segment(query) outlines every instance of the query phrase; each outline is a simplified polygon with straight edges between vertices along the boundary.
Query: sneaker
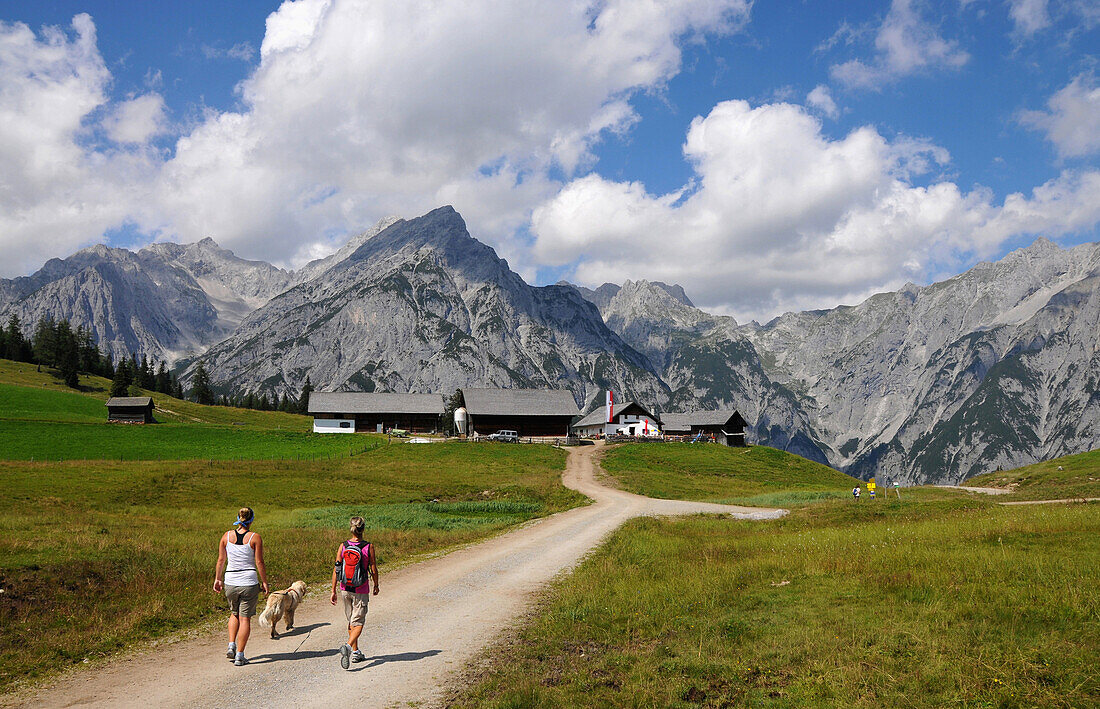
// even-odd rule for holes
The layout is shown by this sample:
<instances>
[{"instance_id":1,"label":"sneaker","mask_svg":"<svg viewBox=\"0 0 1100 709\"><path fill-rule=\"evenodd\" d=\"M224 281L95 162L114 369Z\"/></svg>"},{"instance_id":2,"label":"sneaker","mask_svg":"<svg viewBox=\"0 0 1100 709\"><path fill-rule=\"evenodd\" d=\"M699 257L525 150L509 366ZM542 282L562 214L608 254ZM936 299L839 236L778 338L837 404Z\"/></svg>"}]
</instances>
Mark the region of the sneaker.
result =
<instances>
[{"instance_id":1,"label":"sneaker","mask_svg":"<svg viewBox=\"0 0 1100 709\"><path fill-rule=\"evenodd\" d=\"M226 657L231 661L235 659L236 653L236 647L233 643L227 646Z\"/></svg>"},{"instance_id":2,"label":"sneaker","mask_svg":"<svg viewBox=\"0 0 1100 709\"><path fill-rule=\"evenodd\" d=\"M248 664L248 660L245 658L244 654L239 652L236 655L234 662L234 666L243 666Z\"/></svg>"},{"instance_id":3,"label":"sneaker","mask_svg":"<svg viewBox=\"0 0 1100 709\"><path fill-rule=\"evenodd\" d=\"M365 655L359 650L354 650L351 655L350 661L353 663L357 663L365 661L366 659Z\"/></svg>"},{"instance_id":4,"label":"sneaker","mask_svg":"<svg viewBox=\"0 0 1100 709\"><path fill-rule=\"evenodd\" d=\"M349 669L350 663L350 658L352 651L349 644L343 644L339 650L341 656L340 663L342 668L346 670Z\"/></svg>"}]
</instances>

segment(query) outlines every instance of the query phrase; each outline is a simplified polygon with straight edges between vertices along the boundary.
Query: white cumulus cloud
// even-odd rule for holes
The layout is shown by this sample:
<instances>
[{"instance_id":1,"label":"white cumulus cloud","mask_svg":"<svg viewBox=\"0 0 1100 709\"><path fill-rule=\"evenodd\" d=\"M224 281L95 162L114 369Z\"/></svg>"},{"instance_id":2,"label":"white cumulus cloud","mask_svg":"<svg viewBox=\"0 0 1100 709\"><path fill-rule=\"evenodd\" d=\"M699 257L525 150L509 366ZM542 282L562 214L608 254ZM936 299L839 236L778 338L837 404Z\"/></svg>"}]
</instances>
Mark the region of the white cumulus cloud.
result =
<instances>
[{"instance_id":1,"label":"white cumulus cloud","mask_svg":"<svg viewBox=\"0 0 1100 709\"><path fill-rule=\"evenodd\" d=\"M1022 35L1030 36L1052 24L1048 6L1048 0L1008 0L1009 10L1009 15L1015 26L1016 32Z\"/></svg>"},{"instance_id":2,"label":"white cumulus cloud","mask_svg":"<svg viewBox=\"0 0 1100 709\"><path fill-rule=\"evenodd\" d=\"M968 53L960 48L956 42L945 39L924 13L925 7L921 0L893 0L890 9L875 34L874 45L875 51L871 60L853 59L831 67L830 72L833 79L851 88L876 88L915 73L939 69L958 69L970 59Z\"/></svg>"},{"instance_id":3,"label":"white cumulus cloud","mask_svg":"<svg viewBox=\"0 0 1100 709\"><path fill-rule=\"evenodd\" d=\"M1061 157L1082 157L1100 153L1100 88L1091 74L1080 74L1048 100L1048 111L1025 111L1019 116L1022 124L1044 132Z\"/></svg>"},{"instance_id":4,"label":"white cumulus cloud","mask_svg":"<svg viewBox=\"0 0 1100 709\"><path fill-rule=\"evenodd\" d=\"M185 240L213 233L230 248L288 262L312 250L312 242L326 232L360 228L389 213L418 214L449 201L467 217L476 233L508 252L515 249L507 238L528 219L530 209L557 189L548 176L554 168L569 174L592 165L592 147L608 133L624 131L638 119L629 101L636 92L658 89L680 71L682 43L700 35L735 31L749 20L748 0L655 2L631 0L593 0L571 3L401 0L300 0L286 3L268 18L258 69L240 86L245 110L215 114L179 141L158 185L159 220L145 226Z\"/></svg>"},{"instance_id":5,"label":"white cumulus cloud","mask_svg":"<svg viewBox=\"0 0 1100 709\"><path fill-rule=\"evenodd\" d=\"M119 103L114 110L102 123L109 138L115 142L137 144L144 143L154 136L164 132L167 122L163 97L156 93L148 93Z\"/></svg>"},{"instance_id":6,"label":"white cumulus cloud","mask_svg":"<svg viewBox=\"0 0 1100 709\"><path fill-rule=\"evenodd\" d=\"M0 22L0 166L0 274L21 275L51 256L63 256L102 237L103 232L123 222L151 179L149 156L142 150L121 149L101 152L89 147L92 129L84 123L87 116L106 104L110 74L96 46L96 29L88 14L75 15L68 31L48 26L38 35L24 24ZM134 137L143 130L140 119L119 118L118 137Z\"/></svg>"},{"instance_id":7,"label":"white cumulus cloud","mask_svg":"<svg viewBox=\"0 0 1100 709\"><path fill-rule=\"evenodd\" d=\"M786 311L856 301L876 290L898 287L907 280L920 281L975 257L988 257L1009 238L1030 233L1061 234L1093 226L1100 218L1100 173L1068 173L1036 190L1032 196L1012 195L999 207L987 189L964 191L947 180L919 185L919 177L950 159L943 148L915 139L888 140L871 127L859 127L837 141L822 135L820 122L797 105L771 104L754 108L744 101L727 101L692 122L683 150L696 171L694 182L668 195L651 195L640 182L614 182L594 174L578 178L533 213L537 256L547 263L570 267L577 282L588 285L642 278L681 283L698 304L741 317L767 318Z\"/></svg>"},{"instance_id":8,"label":"white cumulus cloud","mask_svg":"<svg viewBox=\"0 0 1100 709\"><path fill-rule=\"evenodd\" d=\"M837 118L839 115L839 109L827 86L820 84L810 91L806 98L807 105L819 111L824 115L830 118Z\"/></svg>"}]
</instances>

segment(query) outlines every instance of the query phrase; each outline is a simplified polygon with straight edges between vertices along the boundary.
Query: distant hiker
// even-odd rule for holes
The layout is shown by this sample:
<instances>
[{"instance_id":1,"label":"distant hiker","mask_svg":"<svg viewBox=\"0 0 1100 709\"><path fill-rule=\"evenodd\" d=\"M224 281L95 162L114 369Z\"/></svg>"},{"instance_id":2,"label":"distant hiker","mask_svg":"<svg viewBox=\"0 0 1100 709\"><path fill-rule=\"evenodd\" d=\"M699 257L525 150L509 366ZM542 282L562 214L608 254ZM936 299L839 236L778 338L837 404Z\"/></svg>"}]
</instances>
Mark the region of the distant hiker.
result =
<instances>
[{"instance_id":1,"label":"distant hiker","mask_svg":"<svg viewBox=\"0 0 1100 709\"><path fill-rule=\"evenodd\" d=\"M370 581L373 580L373 595L379 594L378 573L373 544L363 541L364 521L362 517L354 516L348 521L352 538L342 543L337 552L332 579L332 591L330 601L335 606L337 602L337 587L339 583L343 606L348 625L348 642L340 647L341 667L347 671L351 662L363 662L366 658L358 648L358 640L363 629L370 596Z\"/></svg>"},{"instance_id":2,"label":"distant hiker","mask_svg":"<svg viewBox=\"0 0 1100 709\"><path fill-rule=\"evenodd\" d=\"M255 515L251 508L245 507L239 510L234 530L230 530L223 534L219 543L219 551L215 569L214 592L222 592L224 571L224 593L230 605L231 614L227 626L229 640L226 655L237 667L249 664L243 653L250 634L251 617L255 616L261 587L264 593L268 593L269 589L263 557L263 544L259 534L249 531Z\"/></svg>"},{"instance_id":3,"label":"distant hiker","mask_svg":"<svg viewBox=\"0 0 1100 709\"><path fill-rule=\"evenodd\" d=\"M875 499L875 487L869 487L869 495L871 499Z\"/></svg>"},{"instance_id":4,"label":"distant hiker","mask_svg":"<svg viewBox=\"0 0 1100 709\"><path fill-rule=\"evenodd\" d=\"M858 501L860 497L861 491L860 487L856 486L858 487L853 488L853 489L852 493L855 500Z\"/></svg>"}]
</instances>

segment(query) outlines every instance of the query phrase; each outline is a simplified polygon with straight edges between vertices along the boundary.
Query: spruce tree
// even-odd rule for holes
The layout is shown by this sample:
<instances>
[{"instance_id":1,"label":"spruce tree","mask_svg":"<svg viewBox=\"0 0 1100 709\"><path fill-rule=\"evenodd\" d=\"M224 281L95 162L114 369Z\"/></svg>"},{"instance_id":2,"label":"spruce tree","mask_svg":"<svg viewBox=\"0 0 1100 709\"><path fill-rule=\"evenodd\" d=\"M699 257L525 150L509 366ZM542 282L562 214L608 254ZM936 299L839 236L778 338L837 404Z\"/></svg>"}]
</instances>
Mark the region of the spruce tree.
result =
<instances>
[{"instance_id":1,"label":"spruce tree","mask_svg":"<svg viewBox=\"0 0 1100 709\"><path fill-rule=\"evenodd\" d=\"M198 403L203 404L210 405L214 403L214 394L210 387L210 382L209 377L201 360L196 365L192 383L192 399Z\"/></svg>"},{"instance_id":2,"label":"spruce tree","mask_svg":"<svg viewBox=\"0 0 1100 709\"><path fill-rule=\"evenodd\" d=\"M122 358L119 363L118 367L116 368L112 382L110 394L113 397L120 397L127 396L130 383L130 377L127 359Z\"/></svg>"},{"instance_id":3,"label":"spruce tree","mask_svg":"<svg viewBox=\"0 0 1100 709\"><path fill-rule=\"evenodd\" d=\"M311 383L309 376L307 375L298 403L297 413L304 415L308 413L308 408L309 398L314 389Z\"/></svg>"}]
</instances>

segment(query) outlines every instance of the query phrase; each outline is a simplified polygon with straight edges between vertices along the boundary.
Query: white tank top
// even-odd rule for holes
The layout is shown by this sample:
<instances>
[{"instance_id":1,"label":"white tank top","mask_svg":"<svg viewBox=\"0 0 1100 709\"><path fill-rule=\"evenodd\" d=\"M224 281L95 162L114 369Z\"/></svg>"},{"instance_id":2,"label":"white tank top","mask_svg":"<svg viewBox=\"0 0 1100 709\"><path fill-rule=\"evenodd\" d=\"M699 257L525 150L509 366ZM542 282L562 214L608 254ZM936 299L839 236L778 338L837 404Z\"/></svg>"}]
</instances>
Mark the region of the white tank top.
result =
<instances>
[{"instance_id":1,"label":"white tank top","mask_svg":"<svg viewBox=\"0 0 1100 709\"><path fill-rule=\"evenodd\" d=\"M228 561L224 578L224 584L228 586L252 586L260 583L255 561L255 553L249 542L254 534L250 532L244 535L243 543L237 544L238 535L237 530L230 530L228 534L226 549Z\"/></svg>"}]
</instances>

